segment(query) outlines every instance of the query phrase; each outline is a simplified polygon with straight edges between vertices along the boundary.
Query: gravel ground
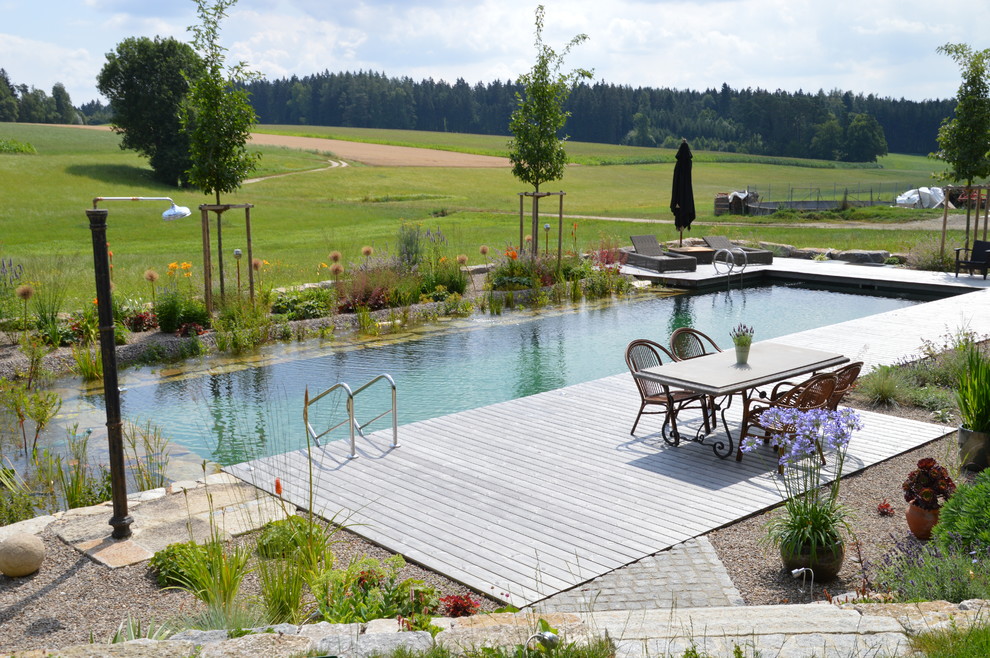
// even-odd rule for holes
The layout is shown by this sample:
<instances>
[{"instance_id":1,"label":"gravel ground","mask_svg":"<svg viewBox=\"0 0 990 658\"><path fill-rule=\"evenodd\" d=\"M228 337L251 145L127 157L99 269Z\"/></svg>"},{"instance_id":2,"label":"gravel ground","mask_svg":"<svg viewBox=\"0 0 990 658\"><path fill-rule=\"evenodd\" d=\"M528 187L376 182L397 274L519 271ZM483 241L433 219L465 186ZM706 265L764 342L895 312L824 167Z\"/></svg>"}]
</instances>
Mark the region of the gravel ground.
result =
<instances>
[{"instance_id":1,"label":"gravel ground","mask_svg":"<svg viewBox=\"0 0 990 658\"><path fill-rule=\"evenodd\" d=\"M128 616L141 621L160 623L194 614L203 607L185 591L159 588L146 563L112 570L95 562L66 544L47 530L41 535L46 547L46 560L41 570L32 576L16 579L0 575L0 653L30 649L57 648L90 641L91 636L98 642L104 642ZM338 531L333 548L337 566L345 566L353 556L365 555L379 559L387 558L390 553L346 531ZM491 610L498 605L437 574L414 565L407 565L400 574L402 578L415 578L436 589L442 594L470 594L477 599L482 598L482 609ZM259 589L257 573L250 573L244 578L241 591L245 597L257 596ZM240 542L253 542L252 534L239 538Z\"/></svg>"}]
</instances>

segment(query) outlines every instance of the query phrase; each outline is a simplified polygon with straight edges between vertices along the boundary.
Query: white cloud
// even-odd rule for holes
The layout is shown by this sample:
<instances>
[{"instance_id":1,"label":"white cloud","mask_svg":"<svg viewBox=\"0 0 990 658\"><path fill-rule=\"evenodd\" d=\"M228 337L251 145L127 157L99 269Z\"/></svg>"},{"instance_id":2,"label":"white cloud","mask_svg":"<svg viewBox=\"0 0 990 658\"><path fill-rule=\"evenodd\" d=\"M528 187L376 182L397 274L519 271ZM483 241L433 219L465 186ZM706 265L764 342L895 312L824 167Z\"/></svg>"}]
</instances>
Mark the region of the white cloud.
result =
<instances>
[{"instance_id":1,"label":"white cloud","mask_svg":"<svg viewBox=\"0 0 990 658\"><path fill-rule=\"evenodd\" d=\"M727 83L734 88L755 87L791 90L839 89L916 99L953 96L959 83L958 67L934 50L947 41L970 43L979 49L985 42L981 26L989 23L990 5L959 0L945 0L937 7L914 0L703 0L547 0L543 40L559 50L577 33L586 33L590 40L570 52L565 66L595 69L597 79L634 86L666 86L701 90ZM270 78L330 71L376 70L391 75L475 82L514 79L533 65L533 0L240 0L222 27L221 40L232 62L243 60ZM96 97L95 80L107 52L130 36L169 36L188 41L187 27L196 21L195 4L189 0L154 3L141 0L45 0L43 12L35 1L1 0L4 34L0 35L0 62L14 81L47 89L62 81L77 104Z\"/></svg>"}]
</instances>

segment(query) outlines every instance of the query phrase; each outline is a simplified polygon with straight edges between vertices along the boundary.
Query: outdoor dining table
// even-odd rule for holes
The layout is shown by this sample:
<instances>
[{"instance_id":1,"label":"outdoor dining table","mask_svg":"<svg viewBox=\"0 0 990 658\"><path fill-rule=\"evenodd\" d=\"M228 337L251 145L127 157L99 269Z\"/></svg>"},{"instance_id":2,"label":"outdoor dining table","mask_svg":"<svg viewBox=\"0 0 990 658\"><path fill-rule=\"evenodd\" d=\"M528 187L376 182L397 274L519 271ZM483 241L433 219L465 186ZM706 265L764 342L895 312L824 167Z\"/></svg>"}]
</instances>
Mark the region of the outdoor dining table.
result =
<instances>
[{"instance_id":1,"label":"outdoor dining table","mask_svg":"<svg viewBox=\"0 0 990 658\"><path fill-rule=\"evenodd\" d=\"M760 387L794 379L800 376L832 368L850 361L848 357L841 354L764 341L752 344L747 364L737 364L734 350L719 352L638 371L634 376L661 383L671 387L708 395L715 403L715 408L720 410L726 441L713 439L712 448L717 457L725 458L732 454L735 441L726 419L726 410L731 406L733 397L738 395L747 400ZM701 427L691 440L704 444L707 435ZM675 444L682 437L674 437Z\"/></svg>"}]
</instances>

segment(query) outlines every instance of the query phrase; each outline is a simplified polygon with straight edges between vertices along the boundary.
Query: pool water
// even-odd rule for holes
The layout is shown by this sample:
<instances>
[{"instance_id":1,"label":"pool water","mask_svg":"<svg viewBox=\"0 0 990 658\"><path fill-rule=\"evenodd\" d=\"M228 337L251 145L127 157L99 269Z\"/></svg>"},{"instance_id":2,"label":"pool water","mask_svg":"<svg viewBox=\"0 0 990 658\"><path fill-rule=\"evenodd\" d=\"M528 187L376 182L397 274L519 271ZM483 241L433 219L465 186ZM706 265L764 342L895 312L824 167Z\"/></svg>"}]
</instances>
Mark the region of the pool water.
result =
<instances>
[{"instance_id":1,"label":"pool water","mask_svg":"<svg viewBox=\"0 0 990 658\"><path fill-rule=\"evenodd\" d=\"M624 372L624 348L632 339L648 337L665 345L673 330L688 325L704 331L723 347L730 345L729 330L740 322L754 327L757 341L917 304L918 300L817 290L794 285L771 285L711 293L667 296L647 295L600 305L585 304L576 309L515 313L500 317L477 315L468 319L381 340L354 343L316 340L268 348L249 359L210 358L173 369L129 369L121 372L123 418L157 423L172 440L203 457L225 465L306 446L302 415L305 389L313 396L340 381L356 388L383 372L392 375L398 388L398 422L402 424L496 403ZM390 406L390 388L382 381L357 396L355 407L358 421L370 420ZM311 423L318 432L346 418L345 397L332 394L311 409ZM103 409L102 388L93 387L80 393L79 401ZM372 424L367 431L391 427L389 415ZM342 440L347 434L343 427L328 437Z\"/></svg>"}]
</instances>

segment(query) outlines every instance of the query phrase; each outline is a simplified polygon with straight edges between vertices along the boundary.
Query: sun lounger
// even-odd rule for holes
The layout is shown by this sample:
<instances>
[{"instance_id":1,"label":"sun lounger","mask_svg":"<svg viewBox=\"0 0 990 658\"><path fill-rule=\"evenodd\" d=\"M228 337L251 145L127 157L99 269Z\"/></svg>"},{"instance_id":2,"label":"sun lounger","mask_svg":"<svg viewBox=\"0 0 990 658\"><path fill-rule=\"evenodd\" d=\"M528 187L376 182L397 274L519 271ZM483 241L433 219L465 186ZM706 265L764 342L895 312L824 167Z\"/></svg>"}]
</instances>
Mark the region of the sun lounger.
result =
<instances>
[{"instance_id":1,"label":"sun lounger","mask_svg":"<svg viewBox=\"0 0 990 658\"><path fill-rule=\"evenodd\" d=\"M620 249L626 256L626 263L631 266L658 272L663 272L679 270L684 271L695 271L697 267L697 259L690 256L681 255L666 251L662 247L657 241L655 235L631 236L633 248L625 247Z\"/></svg>"},{"instance_id":2,"label":"sun lounger","mask_svg":"<svg viewBox=\"0 0 990 658\"><path fill-rule=\"evenodd\" d=\"M720 250L724 249L732 251L736 251L740 250L746 253L747 264L772 264L773 260L773 253L768 250L740 246L733 243L723 236L706 236L702 238L708 246L713 249Z\"/></svg>"}]
</instances>

